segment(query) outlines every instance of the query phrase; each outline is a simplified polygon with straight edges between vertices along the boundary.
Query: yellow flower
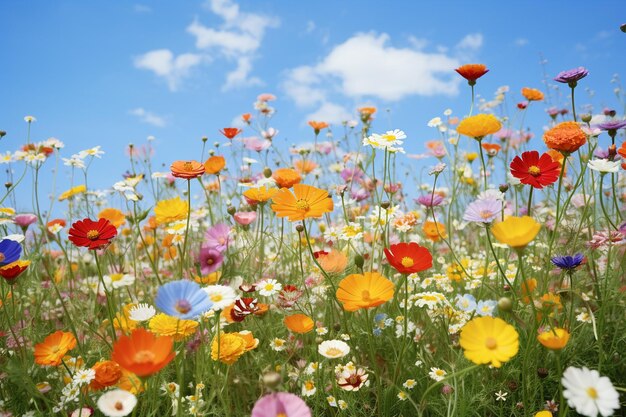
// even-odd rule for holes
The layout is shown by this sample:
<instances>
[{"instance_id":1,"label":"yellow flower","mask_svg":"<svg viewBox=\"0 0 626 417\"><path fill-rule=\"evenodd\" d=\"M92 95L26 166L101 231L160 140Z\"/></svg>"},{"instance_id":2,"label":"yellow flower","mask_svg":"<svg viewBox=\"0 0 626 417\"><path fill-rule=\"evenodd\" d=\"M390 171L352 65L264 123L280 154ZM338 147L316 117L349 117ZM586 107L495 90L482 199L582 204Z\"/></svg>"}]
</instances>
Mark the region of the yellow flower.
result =
<instances>
[{"instance_id":1,"label":"yellow flower","mask_svg":"<svg viewBox=\"0 0 626 417\"><path fill-rule=\"evenodd\" d=\"M86 192L86 187L83 183L83 185L79 185L72 188L64 192L59 195L58 200L61 201L68 199L78 194L80 194Z\"/></svg>"},{"instance_id":2,"label":"yellow flower","mask_svg":"<svg viewBox=\"0 0 626 417\"><path fill-rule=\"evenodd\" d=\"M171 336L176 341L184 340L195 333L199 325L198 321L190 320L184 320L161 313L156 315L150 320L149 325L150 330L155 334L159 336Z\"/></svg>"},{"instance_id":3,"label":"yellow flower","mask_svg":"<svg viewBox=\"0 0 626 417\"><path fill-rule=\"evenodd\" d=\"M239 333L221 333L219 337L219 360L224 363L230 365L234 363L248 350L247 347L249 343L244 336ZM211 358L214 360L218 360L218 337L215 337L212 342L211 349Z\"/></svg>"},{"instance_id":4,"label":"yellow flower","mask_svg":"<svg viewBox=\"0 0 626 417\"><path fill-rule=\"evenodd\" d=\"M115 227L119 229L126 221L126 217L123 212L115 208L106 208L98 214L98 218L101 219L103 218L109 220Z\"/></svg>"},{"instance_id":5,"label":"yellow flower","mask_svg":"<svg viewBox=\"0 0 626 417\"><path fill-rule=\"evenodd\" d=\"M563 349L566 345L570 337L568 331L562 328L554 328L541 333L537 336L537 340L545 347L552 350L559 350Z\"/></svg>"},{"instance_id":6,"label":"yellow flower","mask_svg":"<svg viewBox=\"0 0 626 417\"><path fill-rule=\"evenodd\" d=\"M460 338L460 345L464 350L464 354L466 358L476 364L490 364L497 368L517 354L519 347L518 334L514 327L510 325L500 318L487 317L474 318L470 321L462 328Z\"/></svg>"},{"instance_id":7,"label":"yellow flower","mask_svg":"<svg viewBox=\"0 0 626 417\"><path fill-rule=\"evenodd\" d=\"M243 192L244 197L245 197L249 200L255 204L258 203L262 203L267 201L273 197L277 193L279 189L274 187L263 186L255 188L251 188Z\"/></svg>"},{"instance_id":8,"label":"yellow flower","mask_svg":"<svg viewBox=\"0 0 626 417\"><path fill-rule=\"evenodd\" d=\"M186 219L189 208L188 203L180 199L180 197L175 197L177 198L159 201L156 205L154 211L155 211L156 221L158 225L166 224L174 221Z\"/></svg>"},{"instance_id":9,"label":"yellow flower","mask_svg":"<svg viewBox=\"0 0 626 417\"><path fill-rule=\"evenodd\" d=\"M137 328L138 323L130 318L130 310L137 304L128 304L123 307L123 312L118 312L113 320L114 326L115 329L120 330L125 334L130 334L133 330Z\"/></svg>"},{"instance_id":10,"label":"yellow flower","mask_svg":"<svg viewBox=\"0 0 626 417\"><path fill-rule=\"evenodd\" d=\"M480 114L466 118L460 122L456 129L458 133L479 140L490 134L495 133L500 130L502 126L499 120L494 116L490 114Z\"/></svg>"},{"instance_id":11,"label":"yellow flower","mask_svg":"<svg viewBox=\"0 0 626 417\"><path fill-rule=\"evenodd\" d=\"M541 225L532 218L528 216L524 216L520 217L510 216L503 221L494 225L491 229L493 234L499 242L506 244L516 249L522 249L538 235Z\"/></svg>"}]
</instances>

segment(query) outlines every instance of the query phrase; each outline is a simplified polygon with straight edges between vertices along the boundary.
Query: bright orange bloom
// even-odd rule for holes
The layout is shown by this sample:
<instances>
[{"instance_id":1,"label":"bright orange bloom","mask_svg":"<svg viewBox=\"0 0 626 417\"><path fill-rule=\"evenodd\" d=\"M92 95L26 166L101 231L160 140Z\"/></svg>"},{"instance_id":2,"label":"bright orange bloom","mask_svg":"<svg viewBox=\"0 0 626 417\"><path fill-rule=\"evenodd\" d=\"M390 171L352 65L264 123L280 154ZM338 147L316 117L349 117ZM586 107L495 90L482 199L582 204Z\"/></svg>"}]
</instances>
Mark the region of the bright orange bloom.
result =
<instances>
[{"instance_id":1,"label":"bright orange bloom","mask_svg":"<svg viewBox=\"0 0 626 417\"><path fill-rule=\"evenodd\" d=\"M337 250L331 250L330 252L318 255L316 259L324 271L328 273L340 273L344 271L347 265L348 259L344 253Z\"/></svg>"},{"instance_id":2,"label":"bright orange bloom","mask_svg":"<svg viewBox=\"0 0 626 417\"><path fill-rule=\"evenodd\" d=\"M130 336L121 336L115 344L111 355L112 359L116 362L123 368L141 377L151 375L159 371L163 368L174 358L175 354L172 350L173 346L173 339L168 336L157 337L153 334L145 329L140 328L133 331Z\"/></svg>"},{"instance_id":3,"label":"bright orange bloom","mask_svg":"<svg viewBox=\"0 0 626 417\"><path fill-rule=\"evenodd\" d=\"M287 217L289 221L295 221L313 217L314 218L320 217L327 212L332 212L334 207L332 199L329 197L328 192L309 185L301 184L297 184L293 186L293 194L290 190L283 188L276 193L273 198L272 210L275 212L277 217Z\"/></svg>"},{"instance_id":4,"label":"bright orange bloom","mask_svg":"<svg viewBox=\"0 0 626 417\"><path fill-rule=\"evenodd\" d=\"M314 327L314 321L308 316L304 314L293 314L285 317L283 322L288 329L294 333L303 334L310 332Z\"/></svg>"},{"instance_id":5,"label":"bright orange bloom","mask_svg":"<svg viewBox=\"0 0 626 417\"><path fill-rule=\"evenodd\" d=\"M501 146L497 144L483 143L481 143L482 148L486 151L487 155L491 157L496 156L501 149Z\"/></svg>"},{"instance_id":6,"label":"bright orange bloom","mask_svg":"<svg viewBox=\"0 0 626 417\"><path fill-rule=\"evenodd\" d=\"M524 87L521 91L522 95L529 101L540 101L544 99L544 94L539 90L531 88Z\"/></svg>"},{"instance_id":7,"label":"bright orange bloom","mask_svg":"<svg viewBox=\"0 0 626 417\"><path fill-rule=\"evenodd\" d=\"M205 170L204 166L202 163L195 161L176 161L170 166L171 172L174 177L186 179L188 180L196 178L204 174Z\"/></svg>"},{"instance_id":8,"label":"bright orange bloom","mask_svg":"<svg viewBox=\"0 0 626 417\"><path fill-rule=\"evenodd\" d=\"M359 309L376 307L384 303L392 298L394 293L394 284L389 280L377 272L366 272L363 274L351 274L346 277L340 282L336 294L337 299L343 304L344 311L355 311Z\"/></svg>"},{"instance_id":9,"label":"bright orange bloom","mask_svg":"<svg viewBox=\"0 0 626 417\"><path fill-rule=\"evenodd\" d=\"M92 390L99 390L114 385L119 381L122 376L122 370L118 364L113 361L107 360L105 361L100 361L93 365L92 368L95 372L95 377L89 385Z\"/></svg>"},{"instance_id":10,"label":"bright orange bloom","mask_svg":"<svg viewBox=\"0 0 626 417\"><path fill-rule=\"evenodd\" d=\"M624 142L623 142L621 146L617 151L617 152L622 158L626 160L626 141ZM626 163L624 162L622 162L622 169L626 169Z\"/></svg>"},{"instance_id":11,"label":"bright orange bloom","mask_svg":"<svg viewBox=\"0 0 626 417\"><path fill-rule=\"evenodd\" d=\"M563 349L566 345L570 337L569 331L561 328L555 328L553 329L547 330L541 333L537 336L537 340L545 347L552 350L559 350Z\"/></svg>"},{"instance_id":12,"label":"bright orange bloom","mask_svg":"<svg viewBox=\"0 0 626 417\"><path fill-rule=\"evenodd\" d=\"M543 139L548 148L556 150L562 153L568 154L574 152L579 148L586 143L586 136L580 127L578 123L571 121L560 123L544 133Z\"/></svg>"},{"instance_id":13,"label":"bright orange bloom","mask_svg":"<svg viewBox=\"0 0 626 417\"><path fill-rule=\"evenodd\" d=\"M487 65L481 64L466 64L454 70L467 80L470 85L474 85L477 79L478 79L484 75L489 71L486 66Z\"/></svg>"},{"instance_id":14,"label":"bright orange bloom","mask_svg":"<svg viewBox=\"0 0 626 417\"><path fill-rule=\"evenodd\" d=\"M318 135L322 129L326 128L329 126L328 123L324 122L313 121L309 121L308 124L313 128L316 135Z\"/></svg>"},{"instance_id":15,"label":"bright orange bloom","mask_svg":"<svg viewBox=\"0 0 626 417\"><path fill-rule=\"evenodd\" d=\"M219 131L227 138L231 140L235 137L242 132L242 130L238 128L234 128L228 127L223 129ZM248 114L247 113L248 119L246 120L245 116L247 115L245 114L241 117L243 118L245 122L249 122L250 115Z\"/></svg>"},{"instance_id":16,"label":"bright orange bloom","mask_svg":"<svg viewBox=\"0 0 626 417\"><path fill-rule=\"evenodd\" d=\"M273 171L272 177L280 188L291 188L295 184L299 184L302 178L299 173L293 169L287 168L283 168Z\"/></svg>"},{"instance_id":17,"label":"bright orange bloom","mask_svg":"<svg viewBox=\"0 0 626 417\"><path fill-rule=\"evenodd\" d=\"M251 118L252 117L250 113L243 113L241 117L243 121L247 124L250 124Z\"/></svg>"},{"instance_id":18,"label":"bright orange bloom","mask_svg":"<svg viewBox=\"0 0 626 417\"><path fill-rule=\"evenodd\" d=\"M61 364L62 360L66 353L74 348L77 343L76 339L72 333L60 331L58 331L46 337L42 343L35 345L34 355L35 357L35 363L46 366L57 366Z\"/></svg>"},{"instance_id":19,"label":"bright orange bloom","mask_svg":"<svg viewBox=\"0 0 626 417\"><path fill-rule=\"evenodd\" d=\"M142 382L140 378L136 375L126 370L122 369L122 376L118 382L117 387L126 391L130 392L135 395L144 391L144 387Z\"/></svg>"},{"instance_id":20,"label":"bright orange bloom","mask_svg":"<svg viewBox=\"0 0 626 417\"><path fill-rule=\"evenodd\" d=\"M563 168L563 175L565 178L567 171L567 165L564 165L565 158L564 157L562 153L553 149L549 149L546 153L550 155L553 161L558 162L561 167L562 170Z\"/></svg>"},{"instance_id":21,"label":"bright orange bloom","mask_svg":"<svg viewBox=\"0 0 626 417\"><path fill-rule=\"evenodd\" d=\"M294 167L296 171L302 175L304 175L308 174L318 167L318 164L310 160L302 159L304 160L296 160L294 163Z\"/></svg>"},{"instance_id":22,"label":"bright orange bloom","mask_svg":"<svg viewBox=\"0 0 626 417\"><path fill-rule=\"evenodd\" d=\"M521 285L521 288L522 300L525 304L529 304L531 301L531 296L534 290L536 289L537 285L537 280L533 278L525 280Z\"/></svg>"},{"instance_id":23,"label":"bright orange bloom","mask_svg":"<svg viewBox=\"0 0 626 417\"><path fill-rule=\"evenodd\" d=\"M98 213L98 218L101 219L103 218L109 220L110 223L117 228L119 228L126 222L126 218L123 212L117 209L113 208L107 208Z\"/></svg>"},{"instance_id":24,"label":"bright orange bloom","mask_svg":"<svg viewBox=\"0 0 626 417\"><path fill-rule=\"evenodd\" d=\"M204 164L205 174L217 174L224 168L226 163L224 157L215 155L208 158Z\"/></svg>"},{"instance_id":25,"label":"bright orange bloom","mask_svg":"<svg viewBox=\"0 0 626 417\"><path fill-rule=\"evenodd\" d=\"M425 234L427 238L435 242L439 241L442 237L445 238L447 237L445 226L442 223L429 221L425 221L422 229Z\"/></svg>"},{"instance_id":26,"label":"bright orange bloom","mask_svg":"<svg viewBox=\"0 0 626 417\"><path fill-rule=\"evenodd\" d=\"M263 187L251 188L243 192L243 196L245 197L249 204L254 204L263 203L267 201L272 198L278 192L278 188L271 187L265 186L261 186Z\"/></svg>"},{"instance_id":27,"label":"bright orange bloom","mask_svg":"<svg viewBox=\"0 0 626 417\"><path fill-rule=\"evenodd\" d=\"M374 107L362 107L357 109L360 115L360 117L363 123L365 123L369 122L372 118L373 114L375 114L378 108Z\"/></svg>"}]
</instances>

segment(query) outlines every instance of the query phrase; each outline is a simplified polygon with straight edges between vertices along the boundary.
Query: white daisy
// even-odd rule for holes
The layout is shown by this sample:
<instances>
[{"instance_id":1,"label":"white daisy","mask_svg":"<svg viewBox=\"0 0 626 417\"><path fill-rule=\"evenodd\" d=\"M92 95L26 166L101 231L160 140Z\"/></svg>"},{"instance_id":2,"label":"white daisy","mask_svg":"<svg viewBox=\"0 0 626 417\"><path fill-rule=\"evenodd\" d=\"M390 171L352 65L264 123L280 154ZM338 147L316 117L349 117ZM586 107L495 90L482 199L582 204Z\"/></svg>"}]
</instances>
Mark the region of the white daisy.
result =
<instances>
[{"instance_id":1,"label":"white daisy","mask_svg":"<svg viewBox=\"0 0 626 417\"><path fill-rule=\"evenodd\" d=\"M321 343L318 347L318 352L323 356L330 359L340 358L346 356L350 351L350 347L344 342L340 340L329 340Z\"/></svg>"},{"instance_id":2,"label":"white daisy","mask_svg":"<svg viewBox=\"0 0 626 417\"><path fill-rule=\"evenodd\" d=\"M610 161L607 159L595 159L588 162L588 167L593 170L603 173L603 174L611 172L612 173L617 173L620 168L620 161Z\"/></svg>"},{"instance_id":3,"label":"white daisy","mask_svg":"<svg viewBox=\"0 0 626 417\"><path fill-rule=\"evenodd\" d=\"M150 320L156 313L155 309L152 305L145 303L140 303L130 309L129 314L130 319L137 322L142 322Z\"/></svg>"},{"instance_id":4,"label":"white daisy","mask_svg":"<svg viewBox=\"0 0 626 417\"><path fill-rule=\"evenodd\" d=\"M272 296L279 292L282 288L282 286L277 280L271 279L266 279L261 281L256 285L259 290L259 294L265 296Z\"/></svg>"},{"instance_id":5,"label":"white daisy","mask_svg":"<svg viewBox=\"0 0 626 417\"><path fill-rule=\"evenodd\" d=\"M221 310L233 304L237 297L237 293L233 288L229 286L219 285L212 285L202 288L208 295L210 299L213 303L211 309L216 311Z\"/></svg>"},{"instance_id":6,"label":"white daisy","mask_svg":"<svg viewBox=\"0 0 626 417\"><path fill-rule=\"evenodd\" d=\"M129 415L135 407L137 403L137 399L135 395L127 391L119 389L115 389L104 394L98 399L97 404L99 410L107 417L121 417Z\"/></svg>"},{"instance_id":7,"label":"white daisy","mask_svg":"<svg viewBox=\"0 0 626 417\"><path fill-rule=\"evenodd\" d=\"M120 288L132 285L135 281L135 277L129 274L115 273L117 274L103 275L103 281L105 286L108 290Z\"/></svg>"},{"instance_id":8,"label":"white daisy","mask_svg":"<svg viewBox=\"0 0 626 417\"><path fill-rule=\"evenodd\" d=\"M88 384L94 379L95 379L95 370L90 368L86 368L88 369L83 369L79 370L74 374L73 379L74 384L79 385L77 386Z\"/></svg>"},{"instance_id":9,"label":"white daisy","mask_svg":"<svg viewBox=\"0 0 626 417\"><path fill-rule=\"evenodd\" d=\"M432 379L438 382L444 379L447 374L448 373L444 370L440 369L441 368L432 367L431 370L428 375Z\"/></svg>"},{"instance_id":10,"label":"white daisy","mask_svg":"<svg viewBox=\"0 0 626 417\"><path fill-rule=\"evenodd\" d=\"M608 416L612 415L614 410L620 409L619 395L613 386L609 378L601 376L596 370L590 370L585 367L582 368L568 367L563 374L561 381L564 388L563 395L569 406L575 409L579 414L590 417L595 417L599 414L602 416Z\"/></svg>"},{"instance_id":11,"label":"white daisy","mask_svg":"<svg viewBox=\"0 0 626 417\"><path fill-rule=\"evenodd\" d=\"M270 347L275 351L281 351L285 350L286 346L286 341L283 339L279 338L275 338L270 341Z\"/></svg>"}]
</instances>

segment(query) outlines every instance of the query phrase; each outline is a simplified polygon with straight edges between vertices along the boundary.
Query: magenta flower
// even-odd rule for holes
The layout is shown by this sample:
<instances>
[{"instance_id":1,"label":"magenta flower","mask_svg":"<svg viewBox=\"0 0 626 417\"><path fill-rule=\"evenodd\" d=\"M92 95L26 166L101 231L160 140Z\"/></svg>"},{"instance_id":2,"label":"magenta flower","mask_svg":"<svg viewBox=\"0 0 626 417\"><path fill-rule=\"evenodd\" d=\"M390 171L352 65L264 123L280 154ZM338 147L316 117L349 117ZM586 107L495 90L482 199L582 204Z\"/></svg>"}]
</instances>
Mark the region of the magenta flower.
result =
<instances>
[{"instance_id":1,"label":"magenta flower","mask_svg":"<svg viewBox=\"0 0 626 417\"><path fill-rule=\"evenodd\" d=\"M27 213L23 214L19 214L15 216L13 220L15 224L19 226L24 229L26 228L37 221L37 216L33 214Z\"/></svg>"},{"instance_id":2,"label":"magenta flower","mask_svg":"<svg viewBox=\"0 0 626 417\"><path fill-rule=\"evenodd\" d=\"M199 254L199 261L201 269L201 273L204 275L210 274L220 268L224 260L222 253L216 250L202 247Z\"/></svg>"},{"instance_id":3,"label":"magenta flower","mask_svg":"<svg viewBox=\"0 0 626 417\"><path fill-rule=\"evenodd\" d=\"M229 236L231 230L229 226L223 223L215 225L211 227L206 231L204 241L202 246L209 249L214 249L220 252L224 252L228 246L230 242Z\"/></svg>"},{"instance_id":4,"label":"magenta flower","mask_svg":"<svg viewBox=\"0 0 626 417\"><path fill-rule=\"evenodd\" d=\"M572 88L576 87L577 81L587 76L589 71L583 67L579 67L569 70L560 72L554 80L558 82L568 84Z\"/></svg>"},{"instance_id":5,"label":"magenta flower","mask_svg":"<svg viewBox=\"0 0 626 417\"><path fill-rule=\"evenodd\" d=\"M423 195L414 200L416 202L428 208L438 206L442 203L444 199L441 195L437 194L431 194L427 195Z\"/></svg>"},{"instance_id":6,"label":"magenta flower","mask_svg":"<svg viewBox=\"0 0 626 417\"><path fill-rule=\"evenodd\" d=\"M295 395L290 393L279 392L277 393L267 395L259 399L255 404L250 417L270 417L278 416L301 417L310 417L312 416L310 408L307 405L302 399Z\"/></svg>"},{"instance_id":7,"label":"magenta flower","mask_svg":"<svg viewBox=\"0 0 626 417\"><path fill-rule=\"evenodd\" d=\"M345 182L348 182L354 180L358 180L362 178L364 174L363 171L356 167L352 168L345 168L341 171L340 175Z\"/></svg>"}]
</instances>

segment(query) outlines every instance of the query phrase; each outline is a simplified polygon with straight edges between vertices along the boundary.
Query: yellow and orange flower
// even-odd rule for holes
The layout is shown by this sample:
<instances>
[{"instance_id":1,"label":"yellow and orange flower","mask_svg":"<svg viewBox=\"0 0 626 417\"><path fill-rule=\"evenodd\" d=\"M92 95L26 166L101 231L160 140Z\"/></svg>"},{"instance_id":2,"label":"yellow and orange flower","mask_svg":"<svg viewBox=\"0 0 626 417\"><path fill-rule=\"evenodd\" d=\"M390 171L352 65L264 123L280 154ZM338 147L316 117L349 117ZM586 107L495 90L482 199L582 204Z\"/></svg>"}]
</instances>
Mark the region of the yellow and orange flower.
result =
<instances>
[{"instance_id":1,"label":"yellow and orange flower","mask_svg":"<svg viewBox=\"0 0 626 417\"><path fill-rule=\"evenodd\" d=\"M248 203L253 204L263 203L273 198L274 195L278 192L278 188L272 187L266 185L264 186L248 189L243 192L243 196L248 200Z\"/></svg>"},{"instance_id":2,"label":"yellow and orange flower","mask_svg":"<svg viewBox=\"0 0 626 417\"><path fill-rule=\"evenodd\" d=\"M553 149L562 153L567 154L574 152L579 148L586 143L586 136L577 122L570 121L559 123L559 124L545 132L543 137L544 141L548 148Z\"/></svg>"},{"instance_id":3,"label":"yellow and orange flower","mask_svg":"<svg viewBox=\"0 0 626 417\"><path fill-rule=\"evenodd\" d=\"M77 343L76 339L72 333L64 332L59 330L45 338L43 342L35 345L34 355L35 357L35 363L46 366L57 366L61 364L62 360L66 353L74 348Z\"/></svg>"},{"instance_id":4,"label":"yellow and orange flower","mask_svg":"<svg viewBox=\"0 0 626 417\"><path fill-rule=\"evenodd\" d=\"M310 332L314 327L314 321L307 315L297 313L299 314L293 314L285 317L283 321L285 325L291 332L300 334L304 334Z\"/></svg>"},{"instance_id":5,"label":"yellow and orange flower","mask_svg":"<svg viewBox=\"0 0 626 417\"><path fill-rule=\"evenodd\" d=\"M470 85L474 85L477 79L478 79L484 75L489 71L486 66L487 65L481 64L466 64L454 70L467 80Z\"/></svg>"},{"instance_id":6,"label":"yellow and orange flower","mask_svg":"<svg viewBox=\"0 0 626 417\"><path fill-rule=\"evenodd\" d=\"M121 336L113 347L113 351L111 355L113 361L117 362L122 368L135 374L140 377L151 375L159 371L167 365L175 356L173 349L173 339L168 336L164 336L158 337L146 330L141 328L133 331L130 336Z\"/></svg>"},{"instance_id":7,"label":"yellow and orange flower","mask_svg":"<svg viewBox=\"0 0 626 417\"><path fill-rule=\"evenodd\" d=\"M430 221L425 221L423 225L422 229L427 238L432 241L435 242L439 241L442 238L447 238L446 228L442 223Z\"/></svg>"},{"instance_id":8,"label":"yellow and orange flower","mask_svg":"<svg viewBox=\"0 0 626 417\"><path fill-rule=\"evenodd\" d=\"M477 115L468 117L460 122L456 129L458 133L475 139L480 141L486 136L498 132L502 126L500 121L492 114L477 114Z\"/></svg>"},{"instance_id":9,"label":"yellow and orange flower","mask_svg":"<svg viewBox=\"0 0 626 417\"><path fill-rule=\"evenodd\" d=\"M337 299L343 304L344 311L355 311L363 308L367 309L381 305L391 299L394 293L394 284L389 280L377 272L366 272L363 274L352 274L347 276L340 282L336 294Z\"/></svg>"},{"instance_id":10,"label":"yellow and orange flower","mask_svg":"<svg viewBox=\"0 0 626 417\"><path fill-rule=\"evenodd\" d=\"M122 370L116 362L108 360L96 362L91 368L95 371L95 377L89 385L91 389L98 390L117 384L122 376Z\"/></svg>"},{"instance_id":11,"label":"yellow and orange flower","mask_svg":"<svg viewBox=\"0 0 626 417\"><path fill-rule=\"evenodd\" d=\"M215 155L210 157L205 161L204 165L204 169L206 174L217 174L225 167L226 163L225 158L221 156Z\"/></svg>"},{"instance_id":12,"label":"yellow and orange flower","mask_svg":"<svg viewBox=\"0 0 626 417\"><path fill-rule=\"evenodd\" d=\"M554 328L542 332L537 336L537 340L545 347L552 350L560 350L564 348L569 340L570 336L569 332L562 328Z\"/></svg>"},{"instance_id":13,"label":"yellow and orange flower","mask_svg":"<svg viewBox=\"0 0 626 417\"><path fill-rule=\"evenodd\" d=\"M258 339L254 338L251 332L245 331L235 333L222 333L217 337L214 338L211 345L211 358L214 360L218 360L229 365L234 363L246 352L257 347L258 345Z\"/></svg>"},{"instance_id":14,"label":"yellow and orange flower","mask_svg":"<svg viewBox=\"0 0 626 417\"><path fill-rule=\"evenodd\" d=\"M273 197L273 203L271 207L278 217L287 217L289 221L303 220L306 218L316 218L320 217L327 212L332 212L334 207L333 200L329 197L328 192L309 185L301 184L297 184L293 186L293 193L289 190L285 188L280 189Z\"/></svg>"},{"instance_id":15,"label":"yellow and orange flower","mask_svg":"<svg viewBox=\"0 0 626 417\"><path fill-rule=\"evenodd\" d=\"M524 87L521 91L522 95L529 101L540 101L544 99L544 95L541 91L537 89Z\"/></svg>"},{"instance_id":16,"label":"yellow and orange flower","mask_svg":"<svg viewBox=\"0 0 626 417\"><path fill-rule=\"evenodd\" d=\"M316 135L318 135L321 130L328 127L329 126L328 123L319 121L309 121L308 124L313 128Z\"/></svg>"},{"instance_id":17,"label":"yellow and orange flower","mask_svg":"<svg viewBox=\"0 0 626 417\"><path fill-rule=\"evenodd\" d=\"M342 252L334 249L329 252L324 254L320 254L317 258L318 262L324 271L328 273L340 273L344 271L347 265L348 259L346 255Z\"/></svg>"},{"instance_id":18,"label":"yellow and orange flower","mask_svg":"<svg viewBox=\"0 0 626 417\"><path fill-rule=\"evenodd\" d=\"M179 178L190 180L198 177L204 174L205 170L204 166L202 163L193 160L189 161L183 161L179 160L171 164L170 169L173 176Z\"/></svg>"},{"instance_id":19,"label":"yellow and orange flower","mask_svg":"<svg viewBox=\"0 0 626 417\"><path fill-rule=\"evenodd\" d=\"M273 171L272 177L277 184L281 188L290 188L294 185L300 183L301 179L302 179L300 175L296 170L288 168L281 168Z\"/></svg>"},{"instance_id":20,"label":"yellow and orange flower","mask_svg":"<svg viewBox=\"0 0 626 417\"><path fill-rule=\"evenodd\" d=\"M308 174L318 167L318 164L310 160L303 159L301 160L296 160L294 163L294 167L297 172L302 175L306 175Z\"/></svg>"},{"instance_id":21,"label":"yellow and orange flower","mask_svg":"<svg viewBox=\"0 0 626 417\"><path fill-rule=\"evenodd\" d=\"M98 213L98 218L101 219L103 218L108 220L114 226L119 229L126 221L126 217L123 212L117 209L113 208L107 208Z\"/></svg>"}]
</instances>

